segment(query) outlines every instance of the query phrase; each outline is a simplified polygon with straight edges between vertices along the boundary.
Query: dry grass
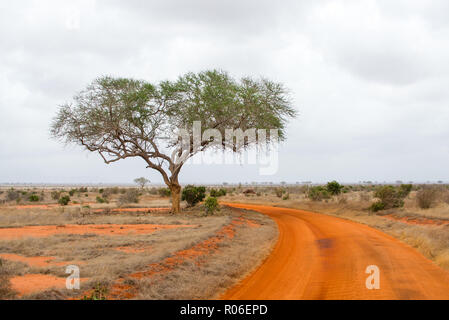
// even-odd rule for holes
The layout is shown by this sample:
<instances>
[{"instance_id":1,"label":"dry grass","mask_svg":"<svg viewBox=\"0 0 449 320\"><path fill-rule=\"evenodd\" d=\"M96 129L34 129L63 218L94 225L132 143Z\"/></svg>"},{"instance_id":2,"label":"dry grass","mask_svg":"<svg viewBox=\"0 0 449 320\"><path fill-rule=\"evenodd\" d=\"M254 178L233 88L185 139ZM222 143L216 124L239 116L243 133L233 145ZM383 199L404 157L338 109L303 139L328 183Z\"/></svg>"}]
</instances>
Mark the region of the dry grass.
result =
<instances>
[{"instance_id":1,"label":"dry grass","mask_svg":"<svg viewBox=\"0 0 449 320\"><path fill-rule=\"evenodd\" d=\"M137 284L140 289L140 293L136 298L141 299L216 299L228 288L235 284L253 270L269 255L277 237L277 229L274 222L268 217L255 213L247 213L246 216L260 225L256 228L245 225L239 226L235 236L232 241L221 243L217 252L208 257L198 265L198 261L187 261L179 268L172 272L148 279L139 280Z\"/></svg>"},{"instance_id":2,"label":"dry grass","mask_svg":"<svg viewBox=\"0 0 449 320\"><path fill-rule=\"evenodd\" d=\"M276 238L277 229L275 223L270 219L257 213L248 213L251 219L262 225L258 229L244 225L238 226L233 240L219 245L219 249L199 265L192 261L187 261L167 274L148 279L128 279L129 275L146 269L148 265L158 263L180 251L188 249L208 239L233 220L238 214L233 210L224 208L214 216L205 216L204 209L200 206L178 215L172 215L168 212L152 213L131 213L109 214L105 212L97 213L94 209L119 207L114 199L107 204L92 204L87 207L80 206L54 207L47 209L16 209L13 203L0 206L0 228L48 225L85 224L119 224L194 225L188 228L162 230L149 234L132 234L117 236L110 236L94 234L59 234L41 238L23 238L15 240L0 240L0 253L9 253L29 257L56 257L55 262L64 262L76 264L80 267L81 277L89 280L81 282L81 291L56 288L34 293L20 297L10 289L9 278L29 274L45 274L66 278L65 267L50 264L44 267L31 266L22 262L7 261L3 259L0 271L0 299L22 298L27 299L52 299L79 298L80 293L96 287L108 288L119 279L126 279L138 288L137 298L146 299L166 298L167 299L213 297L220 289L237 281L267 256ZM143 195L139 203L129 207L166 207L170 205L169 199L151 195ZM122 248L140 249L128 252ZM108 197L118 199L120 193ZM94 198L95 193L88 198ZM151 289L147 284L152 283Z\"/></svg>"}]
</instances>

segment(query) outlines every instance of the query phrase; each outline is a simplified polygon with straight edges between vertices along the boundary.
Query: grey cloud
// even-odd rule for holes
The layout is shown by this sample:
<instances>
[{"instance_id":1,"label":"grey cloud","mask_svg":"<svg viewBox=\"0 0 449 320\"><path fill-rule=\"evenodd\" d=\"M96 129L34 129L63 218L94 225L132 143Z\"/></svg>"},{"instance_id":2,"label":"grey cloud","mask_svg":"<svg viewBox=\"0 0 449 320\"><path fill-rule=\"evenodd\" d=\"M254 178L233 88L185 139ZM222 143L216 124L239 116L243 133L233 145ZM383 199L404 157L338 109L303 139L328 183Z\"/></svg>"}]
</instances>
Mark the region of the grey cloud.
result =
<instances>
[{"instance_id":1,"label":"grey cloud","mask_svg":"<svg viewBox=\"0 0 449 320\"><path fill-rule=\"evenodd\" d=\"M238 77L243 75L264 76L286 84L301 115L289 125L289 138L281 149L279 173L273 177L259 177L257 168L250 166L187 166L181 176L183 182L234 181L288 181L340 179L345 181L374 180L408 180L449 179L449 173L446 168L448 128L449 28L447 1L325 1L284 1L280 4L269 1L92 1L40 1L1 2L0 10L0 181L95 182L129 182L136 176L148 176L151 180L162 182L157 173L148 170L138 161L131 160L107 166L95 155L87 153L76 147L65 147L49 139L48 126L59 105L66 101L93 79L104 74L141 78L153 81L176 77L186 71L198 71L210 68L223 68Z\"/></svg>"}]
</instances>

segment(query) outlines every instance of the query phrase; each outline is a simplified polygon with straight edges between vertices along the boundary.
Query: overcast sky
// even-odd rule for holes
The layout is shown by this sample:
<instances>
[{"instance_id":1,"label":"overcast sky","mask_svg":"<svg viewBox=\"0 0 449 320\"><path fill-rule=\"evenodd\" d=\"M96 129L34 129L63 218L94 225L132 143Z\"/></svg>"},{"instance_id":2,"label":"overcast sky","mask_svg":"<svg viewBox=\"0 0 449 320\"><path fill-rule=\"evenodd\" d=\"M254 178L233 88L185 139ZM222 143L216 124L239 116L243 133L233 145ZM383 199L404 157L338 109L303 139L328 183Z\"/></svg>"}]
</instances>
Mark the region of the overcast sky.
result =
<instances>
[{"instance_id":1,"label":"overcast sky","mask_svg":"<svg viewBox=\"0 0 449 320\"><path fill-rule=\"evenodd\" d=\"M142 160L127 159L111 165L104 164L98 155L89 153L78 147L67 147L49 138L49 125L59 106L99 75L134 77L154 82L175 77L186 72L216 68L225 70L234 76L263 76L283 83L290 89L294 105L301 115L288 126L288 138L282 145L279 156L280 168L275 176L260 176L256 165L188 165L181 172L181 182L317 181L337 180L347 182L365 180L380 181L406 181L449 180L449 1L396 0L312 1L195 1L80 0L72 1L0 1L0 182L98 183L131 182L135 177L145 176L154 182L162 182L158 173L146 168Z\"/></svg>"}]
</instances>

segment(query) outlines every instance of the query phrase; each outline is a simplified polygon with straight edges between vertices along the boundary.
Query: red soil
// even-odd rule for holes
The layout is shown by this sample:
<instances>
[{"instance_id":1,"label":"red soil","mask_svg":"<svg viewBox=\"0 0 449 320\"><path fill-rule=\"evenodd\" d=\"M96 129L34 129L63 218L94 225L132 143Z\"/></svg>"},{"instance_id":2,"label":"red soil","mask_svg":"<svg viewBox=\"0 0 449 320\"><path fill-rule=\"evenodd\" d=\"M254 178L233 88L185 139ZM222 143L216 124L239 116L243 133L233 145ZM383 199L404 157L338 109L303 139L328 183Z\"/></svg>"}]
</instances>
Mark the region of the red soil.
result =
<instances>
[{"instance_id":1,"label":"red soil","mask_svg":"<svg viewBox=\"0 0 449 320\"><path fill-rule=\"evenodd\" d=\"M449 225L449 220L436 219L432 219L423 217L399 217L392 214L389 214L382 217L392 220L415 225L429 225L434 226Z\"/></svg>"},{"instance_id":2,"label":"red soil","mask_svg":"<svg viewBox=\"0 0 449 320\"><path fill-rule=\"evenodd\" d=\"M233 239L235 235L235 227L244 224L253 227L257 227L258 224L250 220L240 217L234 219L231 223L225 226L209 239L203 241L188 249L179 251L175 253L170 257L166 258L162 262L149 265L147 270L134 273L128 276L136 279L149 278L155 275L169 272L173 270L184 262L195 260L199 266L205 258L213 252L218 250L218 245L224 241ZM131 299L135 297L137 293L135 287L125 284L123 279L118 279L112 287L108 295L108 299Z\"/></svg>"},{"instance_id":3,"label":"red soil","mask_svg":"<svg viewBox=\"0 0 449 320\"><path fill-rule=\"evenodd\" d=\"M19 297L30 294L36 292L42 291L54 288L62 289L66 287L66 278L55 277L51 275L37 274L27 274L23 276L17 276L10 279L11 289L17 292ZM85 278L81 278L80 281L84 281L88 279Z\"/></svg>"},{"instance_id":4,"label":"red soil","mask_svg":"<svg viewBox=\"0 0 449 320\"><path fill-rule=\"evenodd\" d=\"M0 228L0 239L5 240L11 240L29 237L46 237L58 234L87 234L110 235L144 234L152 233L158 230L181 228L195 227L191 225L153 225L145 224L123 225L105 224L107 225L73 225L55 226L51 225L47 226L29 226L17 228Z\"/></svg>"},{"instance_id":5,"label":"red soil","mask_svg":"<svg viewBox=\"0 0 449 320\"><path fill-rule=\"evenodd\" d=\"M47 257L43 256L33 257L27 257L15 254L5 253L4 254L0 254L0 258L7 260L21 262L28 264L29 266L36 267L60 266L64 266L69 265L75 264L77 265L85 263L83 262L69 262L65 261L59 262L52 261L56 259L55 257Z\"/></svg>"}]
</instances>

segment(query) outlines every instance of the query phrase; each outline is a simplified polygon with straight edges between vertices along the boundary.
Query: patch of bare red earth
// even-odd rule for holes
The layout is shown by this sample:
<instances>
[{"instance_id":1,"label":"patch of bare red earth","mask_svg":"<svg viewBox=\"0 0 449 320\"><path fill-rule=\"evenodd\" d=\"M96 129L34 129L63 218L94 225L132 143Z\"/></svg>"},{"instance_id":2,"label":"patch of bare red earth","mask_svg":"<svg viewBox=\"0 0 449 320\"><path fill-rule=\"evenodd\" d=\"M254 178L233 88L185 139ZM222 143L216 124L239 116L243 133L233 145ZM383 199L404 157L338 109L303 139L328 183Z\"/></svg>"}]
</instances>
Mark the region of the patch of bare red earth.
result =
<instances>
[{"instance_id":1,"label":"patch of bare red earth","mask_svg":"<svg viewBox=\"0 0 449 320\"><path fill-rule=\"evenodd\" d=\"M176 252L171 256L158 263L150 264L146 270L133 273L127 277L137 279L150 278L156 275L168 273L184 263L186 261L190 261L195 260L199 267L203 261L211 254L215 252L219 249L219 244L233 239L235 235L235 227L245 224L251 227L259 227L257 223L245 218L239 217L232 220L231 223L223 227L213 236L208 239L203 241L188 249ZM137 288L132 285L124 283L126 279L118 279L111 287L108 294L108 299L118 300L135 298L137 294ZM94 290L90 290L82 296L89 296Z\"/></svg>"},{"instance_id":2,"label":"patch of bare red earth","mask_svg":"<svg viewBox=\"0 0 449 320\"><path fill-rule=\"evenodd\" d=\"M391 214L382 216L383 217L391 220L414 225L419 225L436 226L449 225L449 220L439 219L434 219L422 217L413 217L405 216L401 217L393 215L394 214Z\"/></svg>"},{"instance_id":3,"label":"patch of bare red earth","mask_svg":"<svg viewBox=\"0 0 449 320\"><path fill-rule=\"evenodd\" d=\"M53 288L64 288L66 283L66 278L62 278L50 275L40 274L27 274L22 276L15 276L10 279L11 288L16 292L17 292L19 297L32 293ZM25 263L33 267L65 266L75 264L80 265L85 263L81 261L74 262L60 261L54 261L57 257L46 257L42 256L36 257L27 257L15 254L6 253L0 254L0 258L11 261L15 261ZM85 277L81 281L87 280Z\"/></svg>"},{"instance_id":4,"label":"patch of bare red earth","mask_svg":"<svg viewBox=\"0 0 449 320\"><path fill-rule=\"evenodd\" d=\"M15 228L0 228L0 240L13 240L30 237L34 238L39 237L46 237L58 234L94 234L116 236L130 234L149 234L159 230L194 227L191 225L154 225L137 224L133 225L75 225L53 226L30 226ZM19 297L29 294L53 288L64 288L66 284L66 278L55 277L51 275L37 274L25 274L27 275L12 277L10 281L12 289L17 292ZM56 262L54 257L26 257L14 254L6 253L0 255L3 259L23 262L35 267L58 266L73 264L69 262ZM75 264L82 264L82 262L78 262Z\"/></svg>"},{"instance_id":5,"label":"patch of bare red earth","mask_svg":"<svg viewBox=\"0 0 449 320\"><path fill-rule=\"evenodd\" d=\"M123 225L104 224L100 225L66 225L56 226L52 225L42 226L28 226L16 228L0 228L0 239L5 240L12 240L29 237L47 237L59 234L91 234L117 236L132 234L149 234L159 230L194 227L191 225L159 225L137 224Z\"/></svg>"}]
</instances>

